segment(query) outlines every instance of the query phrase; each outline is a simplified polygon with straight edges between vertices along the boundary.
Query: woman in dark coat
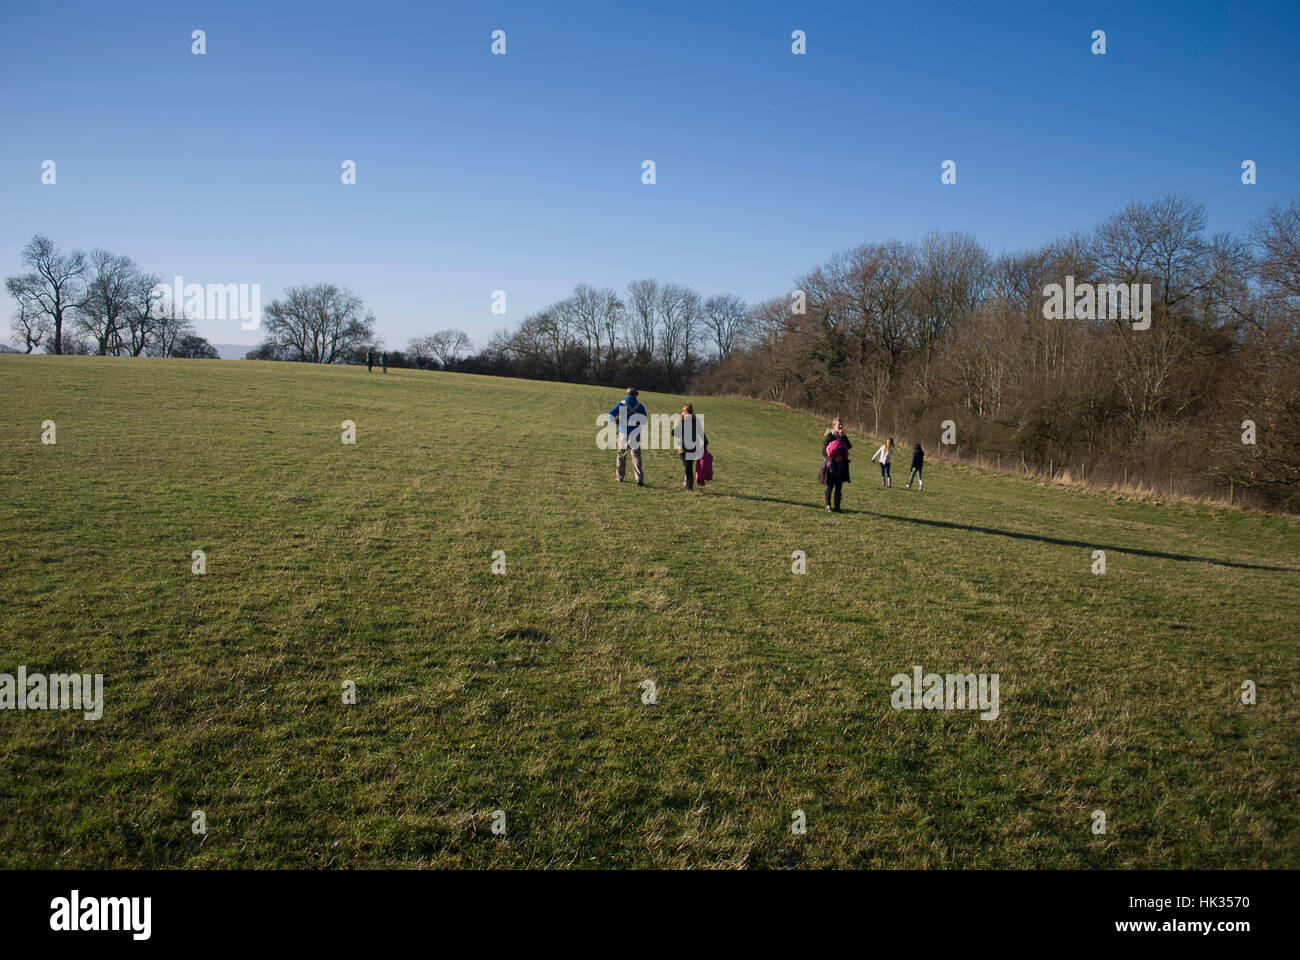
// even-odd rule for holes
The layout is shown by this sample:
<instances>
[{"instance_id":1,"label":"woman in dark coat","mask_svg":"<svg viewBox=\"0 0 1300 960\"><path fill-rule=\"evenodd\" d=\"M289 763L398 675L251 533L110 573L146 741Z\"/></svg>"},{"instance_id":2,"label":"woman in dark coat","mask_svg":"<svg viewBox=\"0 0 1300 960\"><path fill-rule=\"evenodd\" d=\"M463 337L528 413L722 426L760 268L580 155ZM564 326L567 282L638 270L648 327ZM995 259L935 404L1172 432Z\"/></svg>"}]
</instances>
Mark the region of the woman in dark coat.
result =
<instances>
[{"instance_id":1,"label":"woman in dark coat","mask_svg":"<svg viewBox=\"0 0 1300 960\"><path fill-rule=\"evenodd\" d=\"M824 434L822 442L823 463L819 480L825 487L825 502L827 511L841 512L842 485L850 480L848 451L852 446L844 431L842 421L837 418ZM839 440L842 445L841 453L833 457L827 452L832 442Z\"/></svg>"},{"instance_id":2,"label":"woman in dark coat","mask_svg":"<svg viewBox=\"0 0 1300 960\"><path fill-rule=\"evenodd\" d=\"M683 489L692 491L695 487L695 466L708 448L708 439L704 432L701 419L694 414L693 405L688 403L683 408L682 413L674 427L674 443L682 460L684 468Z\"/></svg>"}]
</instances>

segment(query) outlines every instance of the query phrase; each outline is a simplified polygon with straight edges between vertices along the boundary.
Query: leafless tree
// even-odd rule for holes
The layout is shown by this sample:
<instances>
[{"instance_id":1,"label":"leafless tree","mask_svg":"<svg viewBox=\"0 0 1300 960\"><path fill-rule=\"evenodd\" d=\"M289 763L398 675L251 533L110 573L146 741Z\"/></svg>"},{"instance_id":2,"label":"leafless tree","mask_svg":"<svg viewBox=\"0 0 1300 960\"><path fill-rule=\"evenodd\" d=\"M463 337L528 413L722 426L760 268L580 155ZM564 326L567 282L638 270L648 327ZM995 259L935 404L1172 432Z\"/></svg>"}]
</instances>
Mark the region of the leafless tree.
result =
<instances>
[{"instance_id":1,"label":"leafless tree","mask_svg":"<svg viewBox=\"0 0 1300 960\"><path fill-rule=\"evenodd\" d=\"M1256 257L1262 300L1266 308L1266 316L1275 322L1254 322L1256 330L1273 344L1275 349L1294 342L1300 334L1300 207L1294 199L1285 208L1273 206L1251 226L1250 237L1257 250Z\"/></svg>"},{"instance_id":2,"label":"leafless tree","mask_svg":"<svg viewBox=\"0 0 1300 960\"><path fill-rule=\"evenodd\" d=\"M64 329L83 293L86 262L84 254L79 251L61 252L46 235L37 234L22 249L22 261L30 268L30 272L5 279L7 290L14 299L27 304L26 313L40 329L47 320L53 336L48 342L55 354L62 353L65 339Z\"/></svg>"},{"instance_id":3,"label":"leafless tree","mask_svg":"<svg viewBox=\"0 0 1300 960\"><path fill-rule=\"evenodd\" d=\"M319 363L338 363L347 352L363 347L374 338L374 315L364 311L363 301L355 294L345 288L323 283L307 287L291 287L286 289L284 297L271 302L264 312L269 346L277 348L292 360Z\"/></svg>"},{"instance_id":4,"label":"leafless tree","mask_svg":"<svg viewBox=\"0 0 1300 960\"><path fill-rule=\"evenodd\" d=\"M984 248L971 235L960 233L928 233L916 248L916 266L912 304L916 322L915 339L922 371L928 371L944 344L950 327L959 318L972 315L983 299L989 282L990 258ZM928 394L928 376L922 384Z\"/></svg>"},{"instance_id":5,"label":"leafless tree","mask_svg":"<svg viewBox=\"0 0 1300 960\"><path fill-rule=\"evenodd\" d=\"M659 327L663 362L669 371L686 367L689 359L689 351L697 334L700 309L700 297L694 290L672 283L660 287L658 302Z\"/></svg>"},{"instance_id":6,"label":"leafless tree","mask_svg":"<svg viewBox=\"0 0 1300 960\"><path fill-rule=\"evenodd\" d=\"M99 355L118 354L124 349L123 329L132 310L135 286L139 271L130 257L96 248L90 255L88 276L85 294L77 304L76 317L77 328L95 342Z\"/></svg>"},{"instance_id":7,"label":"leafless tree","mask_svg":"<svg viewBox=\"0 0 1300 960\"><path fill-rule=\"evenodd\" d=\"M577 337L585 344L587 356L593 370L600 367L600 340L601 332L599 303L597 290L585 284L579 284L569 298L554 307L556 311L565 313Z\"/></svg>"},{"instance_id":8,"label":"leafless tree","mask_svg":"<svg viewBox=\"0 0 1300 960\"><path fill-rule=\"evenodd\" d=\"M744 300L736 296L727 294L710 296L703 305L703 321L714 342L719 360L724 363L729 357L741 334L748 315L748 309Z\"/></svg>"},{"instance_id":9,"label":"leafless tree","mask_svg":"<svg viewBox=\"0 0 1300 960\"><path fill-rule=\"evenodd\" d=\"M157 306L153 309L151 332L146 350L147 355L157 357L170 357L174 355L178 347L186 338L194 335L193 321L185 314L182 302L172 302Z\"/></svg>"},{"instance_id":10,"label":"leafless tree","mask_svg":"<svg viewBox=\"0 0 1300 960\"><path fill-rule=\"evenodd\" d=\"M644 362L655 354L659 293L659 285L656 280L648 278L631 282L628 287L628 309L632 338L632 350L637 359Z\"/></svg>"},{"instance_id":11,"label":"leafless tree","mask_svg":"<svg viewBox=\"0 0 1300 960\"><path fill-rule=\"evenodd\" d=\"M23 343L27 354L32 353L35 348L39 346L49 331L49 319L32 300L25 298L18 298L18 305L11 322L11 330Z\"/></svg>"},{"instance_id":12,"label":"leafless tree","mask_svg":"<svg viewBox=\"0 0 1300 960\"><path fill-rule=\"evenodd\" d=\"M417 367L424 368L438 364L434 351L432 334L413 338L408 341L407 352L411 359L415 361Z\"/></svg>"},{"instance_id":13,"label":"leafless tree","mask_svg":"<svg viewBox=\"0 0 1300 960\"><path fill-rule=\"evenodd\" d=\"M163 305L159 302L161 298L154 295L155 289L162 281L155 275L137 271L130 283L130 302L125 316L130 354L138 357L145 352L154 334L157 315L163 311Z\"/></svg>"},{"instance_id":14,"label":"leafless tree","mask_svg":"<svg viewBox=\"0 0 1300 960\"><path fill-rule=\"evenodd\" d=\"M626 321L625 305L612 288L604 287L597 291L597 302L600 328L605 337L605 355L607 360L613 358L617 349L620 333Z\"/></svg>"},{"instance_id":15,"label":"leafless tree","mask_svg":"<svg viewBox=\"0 0 1300 960\"><path fill-rule=\"evenodd\" d=\"M428 337L428 347L434 359L444 368L454 365L461 357L471 349L472 343L467 334L457 329L446 329L435 333Z\"/></svg>"},{"instance_id":16,"label":"leafless tree","mask_svg":"<svg viewBox=\"0 0 1300 960\"><path fill-rule=\"evenodd\" d=\"M1196 347L1196 331L1189 324L1191 307L1207 279L1204 268L1207 245L1202 237L1206 219L1203 205L1182 196L1166 196L1147 203L1132 203L1099 224L1095 236L1098 272L1109 283L1151 283L1153 288L1151 328L1135 331L1130 324L1117 319L1112 327L1120 351L1116 368L1117 380L1135 429L1140 433L1169 406L1185 406L1187 398L1178 396L1177 372Z\"/></svg>"}]
</instances>

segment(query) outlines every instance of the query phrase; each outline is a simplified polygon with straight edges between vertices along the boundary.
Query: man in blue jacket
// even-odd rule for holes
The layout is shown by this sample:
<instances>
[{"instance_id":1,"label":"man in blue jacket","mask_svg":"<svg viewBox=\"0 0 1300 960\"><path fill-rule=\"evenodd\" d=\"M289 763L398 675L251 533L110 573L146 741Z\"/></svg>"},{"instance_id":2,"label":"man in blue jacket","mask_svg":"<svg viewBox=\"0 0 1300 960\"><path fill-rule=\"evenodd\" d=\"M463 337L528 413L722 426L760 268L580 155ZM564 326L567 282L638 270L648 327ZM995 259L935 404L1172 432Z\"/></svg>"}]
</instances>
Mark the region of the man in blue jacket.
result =
<instances>
[{"instance_id":1,"label":"man in blue jacket","mask_svg":"<svg viewBox=\"0 0 1300 960\"><path fill-rule=\"evenodd\" d=\"M624 398L607 413L611 421L617 423L617 447L616 480L620 482L624 481L626 459L629 448L632 453L634 473L638 486L644 486L641 447L642 428L647 421L646 409L637 399L637 389L629 388Z\"/></svg>"}]
</instances>

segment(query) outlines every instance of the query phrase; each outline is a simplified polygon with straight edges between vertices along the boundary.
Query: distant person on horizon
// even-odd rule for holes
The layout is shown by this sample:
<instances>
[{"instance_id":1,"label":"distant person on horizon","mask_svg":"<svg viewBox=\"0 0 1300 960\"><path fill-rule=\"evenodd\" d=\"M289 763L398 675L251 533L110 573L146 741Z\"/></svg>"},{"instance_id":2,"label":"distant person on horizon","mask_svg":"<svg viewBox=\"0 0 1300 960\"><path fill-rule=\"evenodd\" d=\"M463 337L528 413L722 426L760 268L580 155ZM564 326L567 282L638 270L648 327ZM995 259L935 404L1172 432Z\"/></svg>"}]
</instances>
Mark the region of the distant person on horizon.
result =
<instances>
[{"instance_id":1,"label":"distant person on horizon","mask_svg":"<svg viewBox=\"0 0 1300 960\"><path fill-rule=\"evenodd\" d=\"M823 461L818 480L825 486L825 507L827 511L841 512L842 485L850 481L849 460L848 453L851 448L851 444L844 430L842 421L837 418L825 432L822 441Z\"/></svg>"},{"instance_id":2,"label":"distant person on horizon","mask_svg":"<svg viewBox=\"0 0 1300 960\"><path fill-rule=\"evenodd\" d=\"M387 364L388 360L387 353L381 353L380 359L382 371L385 375L387 371Z\"/></svg>"},{"instance_id":3,"label":"distant person on horizon","mask_svg":"<svg viewBox=\"0 0 1300 960\"><path fill-rule=\"evenodd\" d=\"M878 460L881 467L881 482L883 487L892 487L892 479L890 473L890 466L891 454L894 441L892 437L889 437L886 442L873 454L872 461Z\"/></svg>"},{"instance_id":4,"label":"distant person on horizon","mask_svg":"<svg viewBox=\"0 0 1300 960\"><path fill-rule=\"evenodd\" d=\"M913 479L917 481L918 490L923 488L922 472L924 457L924 452L921 444L919 442L915 444L912 454L911 465L911 474L904 488L910 488Z\"/></svg>"},{"instance_id":5,"label":"distant person on horizon","mask_svg":"<svg viewBox=\"0 0 1300 960\"><path fill-rule=\"evenodd\" d=\"M682 412L673 429L675 447L678 451L684 466L683 490L695 490L695 466L707 449L708 443L700 420L694 413L692 404L688 403L683 406Z\"/></svg>"},{"instance_id":6,"label":"distant person on horizon","mask_svg":"<svg viewBox=\"0 0 1300 960\"><path fill-rule=\"evenodd\" d=\"M637 486L644 486L641 446L642 428L646 421L646 409L637 399L637 390L631 386L627 391L625 397L608 412L610 420L617 423L617 444L616 479L619 483L624 481L627 454L630 448L632 453L633 467Z\"/></svg>"},{"instance_id":7,"label":"distant person on horizon","mask_svg":"<svg viewBox=\"0 0 1300 960\"><path fill-rule=\"evenodd\" d=\"M368 348L365 355L366 364L368 373L372 372L373 364L373 352Z\"/></svg>"}]
</instances>

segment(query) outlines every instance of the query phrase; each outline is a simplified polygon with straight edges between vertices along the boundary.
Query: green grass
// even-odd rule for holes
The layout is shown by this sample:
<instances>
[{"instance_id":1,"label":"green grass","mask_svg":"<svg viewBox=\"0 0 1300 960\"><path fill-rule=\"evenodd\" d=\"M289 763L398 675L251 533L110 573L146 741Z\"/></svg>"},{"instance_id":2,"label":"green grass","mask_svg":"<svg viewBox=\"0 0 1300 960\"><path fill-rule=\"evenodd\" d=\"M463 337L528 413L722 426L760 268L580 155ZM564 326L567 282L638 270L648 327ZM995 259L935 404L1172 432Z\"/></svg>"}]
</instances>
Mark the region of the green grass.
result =
<instances>
[{"instance_id":1,"label":"green grass","mask_svg":"<svg viewBox=\"0 0 1300 960\"><path fill-rule=\"evenodd\" d=\"M880 487L859 437L842 516L820 509L818 420L751 401L699 398L716 458L716 484L685 494L672 453L647 450L647 489L612 482L613 453L595 449L595 420L620 394L606 389L446 374L247 362L0 356L0 670L103 673L105 714L0 711L0 867L559 867L1300 867L1297 695L1300 523L1179 503L1141 503L933 462L920 492ZM1001 716L890 709L890 677L916 664L929 671L1000 674ZM680 398L646 394L651 413L680 409ZM207 575L190 573L192 550L208 551ZM793 810L807 812L807 835L789 833ZM357 422L356 446L340 443L342 420ZM1091 574L1092 550L1106 549L1107 574ZM507 575L491 574L492 551L507 551ZM658 705L640 703L644 679L657 683ZM45 419L57 422L57 445L40 444ZM807 575L791 574L792 551L806 551ZM1256 682L1258 704L1242 705L1239 686ZM359 704L341 703L344 680L357 683ZM207 836L190 832L195 809L206 812ZM1089 830L1096 808L1109 818L1104 836ZM496 809L507 812L505 836L490 831Z\"/></svg>"}]
</instances>

